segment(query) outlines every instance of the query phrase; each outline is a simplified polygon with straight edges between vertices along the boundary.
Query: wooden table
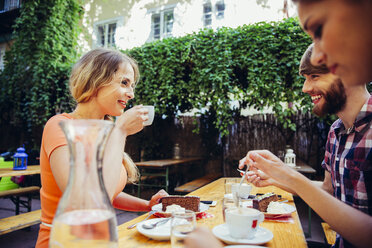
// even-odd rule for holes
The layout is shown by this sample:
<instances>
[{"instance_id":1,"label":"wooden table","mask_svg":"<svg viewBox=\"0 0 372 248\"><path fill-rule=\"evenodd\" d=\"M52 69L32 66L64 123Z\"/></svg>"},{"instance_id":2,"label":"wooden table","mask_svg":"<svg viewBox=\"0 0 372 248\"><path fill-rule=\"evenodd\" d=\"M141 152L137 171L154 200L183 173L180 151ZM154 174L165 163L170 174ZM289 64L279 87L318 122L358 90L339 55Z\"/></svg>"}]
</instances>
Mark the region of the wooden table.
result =
<instances>
[{"instance_id":1,"label":"wooden table","mask_svg":"<svg viewBox=\"0 0 372 248\"><path fill-rule=\"evenodd\" d=\"M189 157L191 158L187 158L173 159L174 158L167 159L155 160L136 162L134 163L139 167L140 173L141 175L138 182L138 197L140 197L140 192L141 186L154 187L165 187L165 189L168 193L169 181L169 173L170 167L178 165L188 165L194 162L199 162L203 160L203 158L199 157ZM141 176L152 176L163 177L165 178L165 183L164 185L154 184L146 184L141 182ZM161 171L158 173L150 173L145 171L148 169L153 169Z\"/></svg>"},{"instance_id":2,"label":"wooden table","mask_svg":"<svg viewBox=\"0 0 372 248\"><path fill-rule=\"evenodd\" d=\"M275 237L264 245L268 247L297 247L295 248L307 247L307 245L297 212L293 212L292 217L295 223L289 223L271 222L265 221L260 225L272 231ZM203 200L217 200L217 204L216 207L210 207L207 212L213 214L213 218L202 219L197 221L197 224L201 226L206 226L211 229L215 226L223 223L222 208L222 201L224 193L224 178L221 178L189 194L199 196ZM170 241L158 241L147 238L141 234L135 229L128 229L126 227L143 219L148 215L146 214L118 226L119 242L119 247L133 248L142 247L171 247ZM271 185L270 187L260 188L253 187L251 194L260 193L273 192L282 196L290 201L286 204L294 205L292 194Z\"/></svg>"},{"instance_id":3,"label":"wooden table","mask_svg":"<svg viewBox=\"0 0 372 248\"><path fill-rule=\"evenodd\" d=\"M309 175L311 177L316 174L316 170L301 160L297 159L296 160L296 167L294 169L303 174Z\"/></svg>"},{"instance_id":4,"label":"wooden table","mask_svg":"<svg viewBox=\"0 0 372 248\"><path fill-rule=\"evenodd\" d=\"M9 196L12 201L15 205L16 207L15 212L17 216L19 213L20 205L21 205L27 208L30 213L31 209L31 194L36 192L40 190L40 187L36 186L31 186L27 187L23 187L1 191L0 192L0 197L2 197ZM3 177L7 177L27 175L31 175L40 174L40 165L29 165L26 170L13 170L13 168L0 168L0 178ZM21 200L19 196L26 195L27 195L28 200Z\"/></svg>"},{"instance_id":5,"label":"wooden table","mask_svg":"<svg viewBox=\"0 0 372 248\"><path fill-rule=\"evenodd\" d=\"M40 165L31 165L26 167L28 168L25 170L13 170L13 168L0 168L0 178L3 177L15 176L28 175L40 174Z\"/></svg>"},{"instance_id":6,"label":"wooden table","mask_svg":"<svg viewBox=\"0 0 372 248\"><path fill-rule=\"evenodd\" d=\"M307 164L303 161L298 159L296 159L296 167L294 167L294 169L308 177L309 179L313 179L314 175L316 174L316 170ZM308 232L304 235L309 238L311 237L311 222L312 210L310 206L308 206Z\"/></svg>"}]
</instances>

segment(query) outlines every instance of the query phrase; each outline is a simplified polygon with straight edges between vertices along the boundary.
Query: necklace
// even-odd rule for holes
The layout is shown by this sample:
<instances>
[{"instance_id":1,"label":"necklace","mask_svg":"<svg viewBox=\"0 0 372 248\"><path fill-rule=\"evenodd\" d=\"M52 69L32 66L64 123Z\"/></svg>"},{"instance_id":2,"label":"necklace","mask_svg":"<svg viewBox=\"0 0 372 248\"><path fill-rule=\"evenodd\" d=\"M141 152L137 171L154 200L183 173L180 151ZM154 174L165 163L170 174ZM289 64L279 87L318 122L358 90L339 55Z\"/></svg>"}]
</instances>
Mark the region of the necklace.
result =
<instances>
[{"instance_id":1,"label":"necklace","mask_svg":"<svg viewBox=\"0 0 372 248\"><path fill-rule=\"evenodd\" d=\"M346 134L350 134L353 130L354 129L354 125L353 125L346 130Z\"/></svg>"}]
</instances>

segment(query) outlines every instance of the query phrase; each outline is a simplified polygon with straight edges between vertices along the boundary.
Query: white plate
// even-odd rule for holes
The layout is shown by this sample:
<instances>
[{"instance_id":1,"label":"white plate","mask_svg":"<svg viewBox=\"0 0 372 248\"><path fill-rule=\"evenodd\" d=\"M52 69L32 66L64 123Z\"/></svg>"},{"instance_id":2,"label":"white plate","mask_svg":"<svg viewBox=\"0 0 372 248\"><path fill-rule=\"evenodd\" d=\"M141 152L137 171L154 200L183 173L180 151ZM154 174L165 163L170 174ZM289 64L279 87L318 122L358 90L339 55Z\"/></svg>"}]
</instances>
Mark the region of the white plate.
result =
<instances>
[{"instance_id":1,"label":"white plate","mask_svg":"<svg viewBox=\"0 0 372 248\"><path fill-rule=\"evenodd\" d=\"M163 220L160 218L155 218L143 222L137 225L137 228L138 232L139 232L145 236L146 236L155 240L169 240L170 238L170 221L162 225L156 227L152 229L146 229L141 226L146 223L151 224Z\"/></svg>"},{"instance_id":2,"label":"white plate","mask_svg":"<svg viewBox=\"0 0 372 248\"><path fill-rule=\"evenodd\" d=\"M170 217L171 215L171 213L167 213L162 211L162 203L158 203L160 204L157 204L153 206L152 205L152 210L154 210L158 211L158 212L154 214L159 217ZM201 212L197 212L196 214L202 212L204 212L209 209L209 205L208 204L200 203L199 207L200 211Z\"/></svg>"},{"instance_id":3,"label":"white plate","mask_svg":"<svg viewBox=\"0 0 372 248\"><path fill-rule=\"evenodd\" d=\"M273 238L273 233L269 230L265 228L261 227L258 227L258 229L253 239L237 239L230 236L228 228L226 224L220 224L222 225L215 226L212 230L213 234L218 238L227 244L249 244L256 245L263 244L269 241Z\"/></svg>"},{"instance_id":4,"label":"white plate","mask_svg":"<svg viewBox=\"0 0 372 248\"><path fill-rule=\"evenodd\" d=\"M286 213L280 214L274 214L265 212L265 217L272 218L288 217L291 216L292 213L296 211L296 208L293 206L288 204L282 203L280 203L286 211Z\"/></svg>"},{"instance_id":5,"label":"white plate","mask_svg":"<svg viewBox=\"0 0 372 248\"><path fill-rule=\"evenodd\" d=\"M292 213L296 211L296 208L294 206L284 203L280 203L286 211L285 213L279 214L275 214L264 212L265 217L272 218L276 218L287 217L291 216ZM246 207L253 207L252 201L248 200L249 201L244 202L243 206Z\"/></svg>"}]
</instances>

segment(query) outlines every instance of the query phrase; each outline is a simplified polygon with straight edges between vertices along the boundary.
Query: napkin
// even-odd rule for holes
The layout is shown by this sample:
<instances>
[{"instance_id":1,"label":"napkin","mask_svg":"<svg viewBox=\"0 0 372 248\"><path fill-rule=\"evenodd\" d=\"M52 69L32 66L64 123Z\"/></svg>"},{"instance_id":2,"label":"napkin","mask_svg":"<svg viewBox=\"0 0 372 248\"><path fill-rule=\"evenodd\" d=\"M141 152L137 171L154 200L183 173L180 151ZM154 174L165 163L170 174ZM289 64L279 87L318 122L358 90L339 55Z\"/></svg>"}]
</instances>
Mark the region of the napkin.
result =
<instances>
[{"instance_id":1,"label":"napkin","mask_svg":"<svg viewBox=\"0 0 372 248\"><path fill-rule=\"evenodd\" d=\"M266 217L265 215L265 219L264 221L280 222L287 223L294 223L294 221L292 217L291 216L287 216L274 218Z\"/></svg>"},{"instance_id":2,"label":"napkin","mask_svg":"<svg viewBox=\"0 0 372 248\"><path fill-rule=\"evenodd\" d=\"M212 218L214 217L214 215L210 213L206 212L201 212L197 214L196 217L197 220L201 219Z\"/></svg>"}]
</instances>

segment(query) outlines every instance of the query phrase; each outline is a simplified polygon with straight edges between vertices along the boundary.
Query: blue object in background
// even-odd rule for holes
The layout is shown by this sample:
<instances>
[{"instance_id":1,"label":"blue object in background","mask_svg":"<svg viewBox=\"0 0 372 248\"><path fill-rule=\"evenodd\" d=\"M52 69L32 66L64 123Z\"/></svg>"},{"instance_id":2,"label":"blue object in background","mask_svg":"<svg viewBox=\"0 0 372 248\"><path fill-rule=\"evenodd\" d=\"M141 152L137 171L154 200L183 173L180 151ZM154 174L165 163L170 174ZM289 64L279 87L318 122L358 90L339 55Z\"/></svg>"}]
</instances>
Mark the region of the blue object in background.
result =
<instances>
[{"instance_id":1,"label":"blue object in background","mask_svg":"<svg viewBox=\"0 0 372 248\"><path fill-rule=\"evenodd\" d=\"M13 170L26 170L27 168L27 162L28 156L25 152L25 148L21 147L19 148L18 148L16 153L13 156L14 159Z\"/></svg>"}]
</instances>

